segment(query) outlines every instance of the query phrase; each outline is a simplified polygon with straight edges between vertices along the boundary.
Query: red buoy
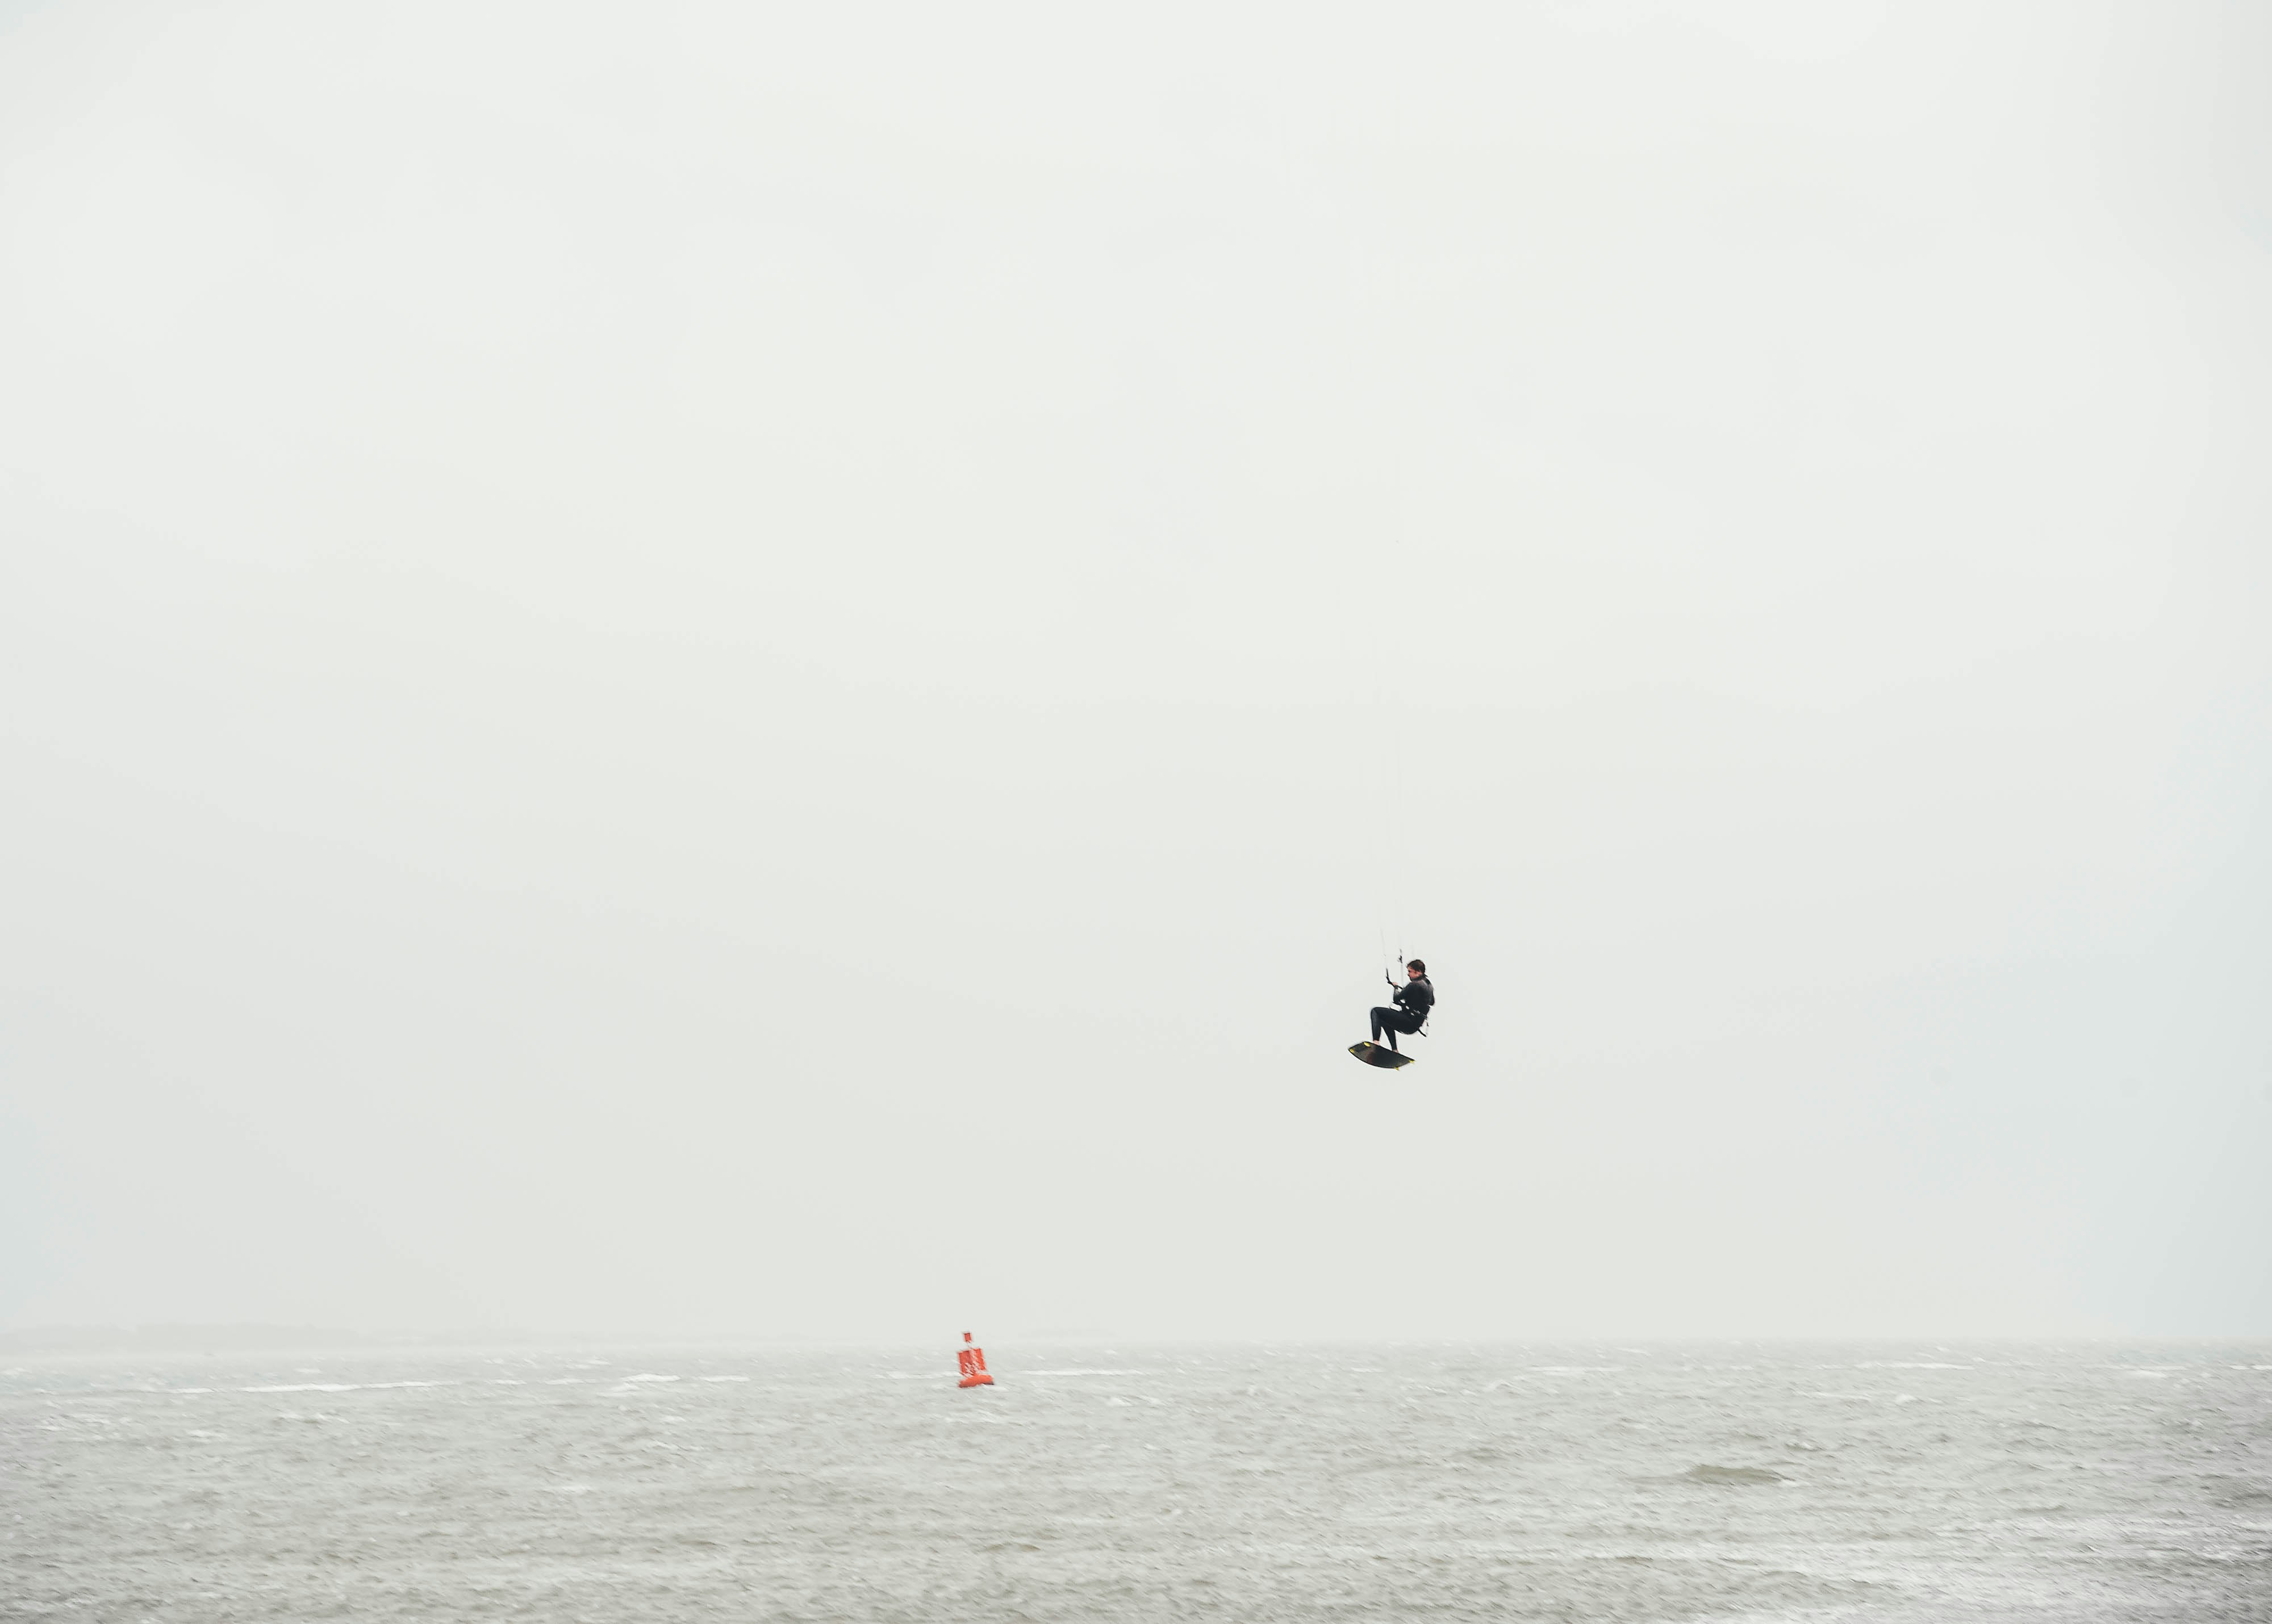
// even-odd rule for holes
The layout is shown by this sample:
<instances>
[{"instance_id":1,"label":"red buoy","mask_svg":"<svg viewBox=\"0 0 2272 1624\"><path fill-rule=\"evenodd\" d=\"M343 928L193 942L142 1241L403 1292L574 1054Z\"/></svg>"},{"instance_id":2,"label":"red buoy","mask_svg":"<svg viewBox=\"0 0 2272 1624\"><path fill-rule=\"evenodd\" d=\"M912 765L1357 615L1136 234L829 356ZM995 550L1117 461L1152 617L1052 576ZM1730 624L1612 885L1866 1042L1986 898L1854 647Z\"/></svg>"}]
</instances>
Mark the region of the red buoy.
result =
<instances>
[{"instance_id":1,"label":"red buoy","mask_svg":"<svg viewBox=\"0 0 2272 1624\"><path fill-rule=\"evenodd\" d=\"M965 1346L958 1351L958 1360L960 1375L957 1387L963 1389L994 1384L994 1379L987 1370L983 1349L972 1345L972 1334L967 1331L963 1333Z\"/></svg>"}]
</instances>

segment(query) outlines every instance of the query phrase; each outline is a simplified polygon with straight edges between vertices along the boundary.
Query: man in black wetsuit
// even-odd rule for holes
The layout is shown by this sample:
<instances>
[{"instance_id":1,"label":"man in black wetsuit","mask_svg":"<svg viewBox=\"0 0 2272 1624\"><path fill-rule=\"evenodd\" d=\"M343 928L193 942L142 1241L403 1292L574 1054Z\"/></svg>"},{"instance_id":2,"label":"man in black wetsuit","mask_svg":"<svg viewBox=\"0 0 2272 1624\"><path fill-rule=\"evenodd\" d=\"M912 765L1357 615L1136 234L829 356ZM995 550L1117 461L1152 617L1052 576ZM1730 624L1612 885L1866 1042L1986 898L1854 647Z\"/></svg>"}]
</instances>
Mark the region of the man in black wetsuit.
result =
<instances>
[{"instance_id":1,"label":"man in black wetsuit","mask_svg":"<svg viewBox=\"0 0 2272 1624\"><path fill-rule=\"evenodd\" d=\"M1405 965L1409 983L1393 992L1393 1002L1397 1008L1376 1007L1371 1010L1372 1041L1379 1043L1386 1032L1390 1050L1397 1051L1396 1035L1417 1033L1425 1022L1436 998L1423 962L1416 958Z\"/></svg>"}]
</instances>

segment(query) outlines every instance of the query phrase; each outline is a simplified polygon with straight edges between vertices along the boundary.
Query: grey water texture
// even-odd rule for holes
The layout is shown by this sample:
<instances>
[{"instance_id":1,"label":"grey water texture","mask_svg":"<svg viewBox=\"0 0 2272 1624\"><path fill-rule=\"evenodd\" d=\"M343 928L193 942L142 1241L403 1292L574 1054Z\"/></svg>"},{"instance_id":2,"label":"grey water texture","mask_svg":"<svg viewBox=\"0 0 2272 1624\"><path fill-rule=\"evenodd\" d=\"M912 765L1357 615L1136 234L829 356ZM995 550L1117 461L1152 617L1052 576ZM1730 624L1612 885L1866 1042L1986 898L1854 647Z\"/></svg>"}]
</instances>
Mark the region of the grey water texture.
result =
<instances>
[{"instance_id":1,"label":"grey water texture","mask_svg":"<svg viewBox=\"0 0 2272 1624\"><path fill-rule=\"evenodd\" d=\"M998 1387L957 1391L951 1338L931 1350L383 1352L24 1358L0 1374L0 1619L12 1620L1338 1620L2208 1621L2272 1620L2272 1345L1978 1346L989 1347Z\"/></svg>"}]
</instances>

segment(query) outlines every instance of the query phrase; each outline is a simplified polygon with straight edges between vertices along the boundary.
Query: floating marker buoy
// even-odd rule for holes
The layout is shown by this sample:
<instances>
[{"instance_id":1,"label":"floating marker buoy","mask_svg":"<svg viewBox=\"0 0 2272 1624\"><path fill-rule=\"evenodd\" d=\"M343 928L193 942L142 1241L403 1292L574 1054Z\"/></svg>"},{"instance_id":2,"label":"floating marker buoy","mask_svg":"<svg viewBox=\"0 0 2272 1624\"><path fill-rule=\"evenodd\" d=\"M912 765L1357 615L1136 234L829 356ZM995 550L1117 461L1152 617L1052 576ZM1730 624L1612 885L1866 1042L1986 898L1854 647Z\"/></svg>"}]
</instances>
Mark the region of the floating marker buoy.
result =
<instances>
[{"instance_id":1,"label":"floating marker buoy","mask_svg":"<svg viewBox=\"0 0 2272 1624\"><path fill-rule=\"evenodd\" d=\"M960 1374L958 1387L963 1389L994 1384L994 1379L986 1369L983 1349L972 1345L972 1334L967 1331L963 1335L965 1346L958 1351L958 1362Z\"/></svg>"}]
</instances>

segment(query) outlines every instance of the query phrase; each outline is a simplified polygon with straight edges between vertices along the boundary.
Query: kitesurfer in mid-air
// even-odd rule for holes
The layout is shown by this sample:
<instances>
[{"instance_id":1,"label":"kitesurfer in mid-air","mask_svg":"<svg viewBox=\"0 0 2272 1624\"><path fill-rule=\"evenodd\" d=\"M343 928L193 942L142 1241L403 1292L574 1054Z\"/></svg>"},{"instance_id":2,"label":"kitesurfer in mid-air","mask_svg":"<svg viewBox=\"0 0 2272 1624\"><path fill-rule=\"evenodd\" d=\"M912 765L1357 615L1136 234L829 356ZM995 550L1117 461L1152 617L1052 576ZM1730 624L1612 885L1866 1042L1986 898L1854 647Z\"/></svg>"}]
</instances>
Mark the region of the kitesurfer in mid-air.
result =
<instances>
[{"instance_id":1,"label":"kitesurfer in mid-air","mask_svg":"<svg viewBox=\"0 0 2272 1624\"><path fill-rule=\"evenodd\" d=\"M1372 1041L1379 1043L1386 1032L1389 1050L1397 1051L1397 1034L1416 1034L1424 1024L1436 997L1423 961L1416 958L1406 964L1407 984L1394 990L1393 1007L1374 1007L1371 1012Z\"/></svg>"}]
</instances>

